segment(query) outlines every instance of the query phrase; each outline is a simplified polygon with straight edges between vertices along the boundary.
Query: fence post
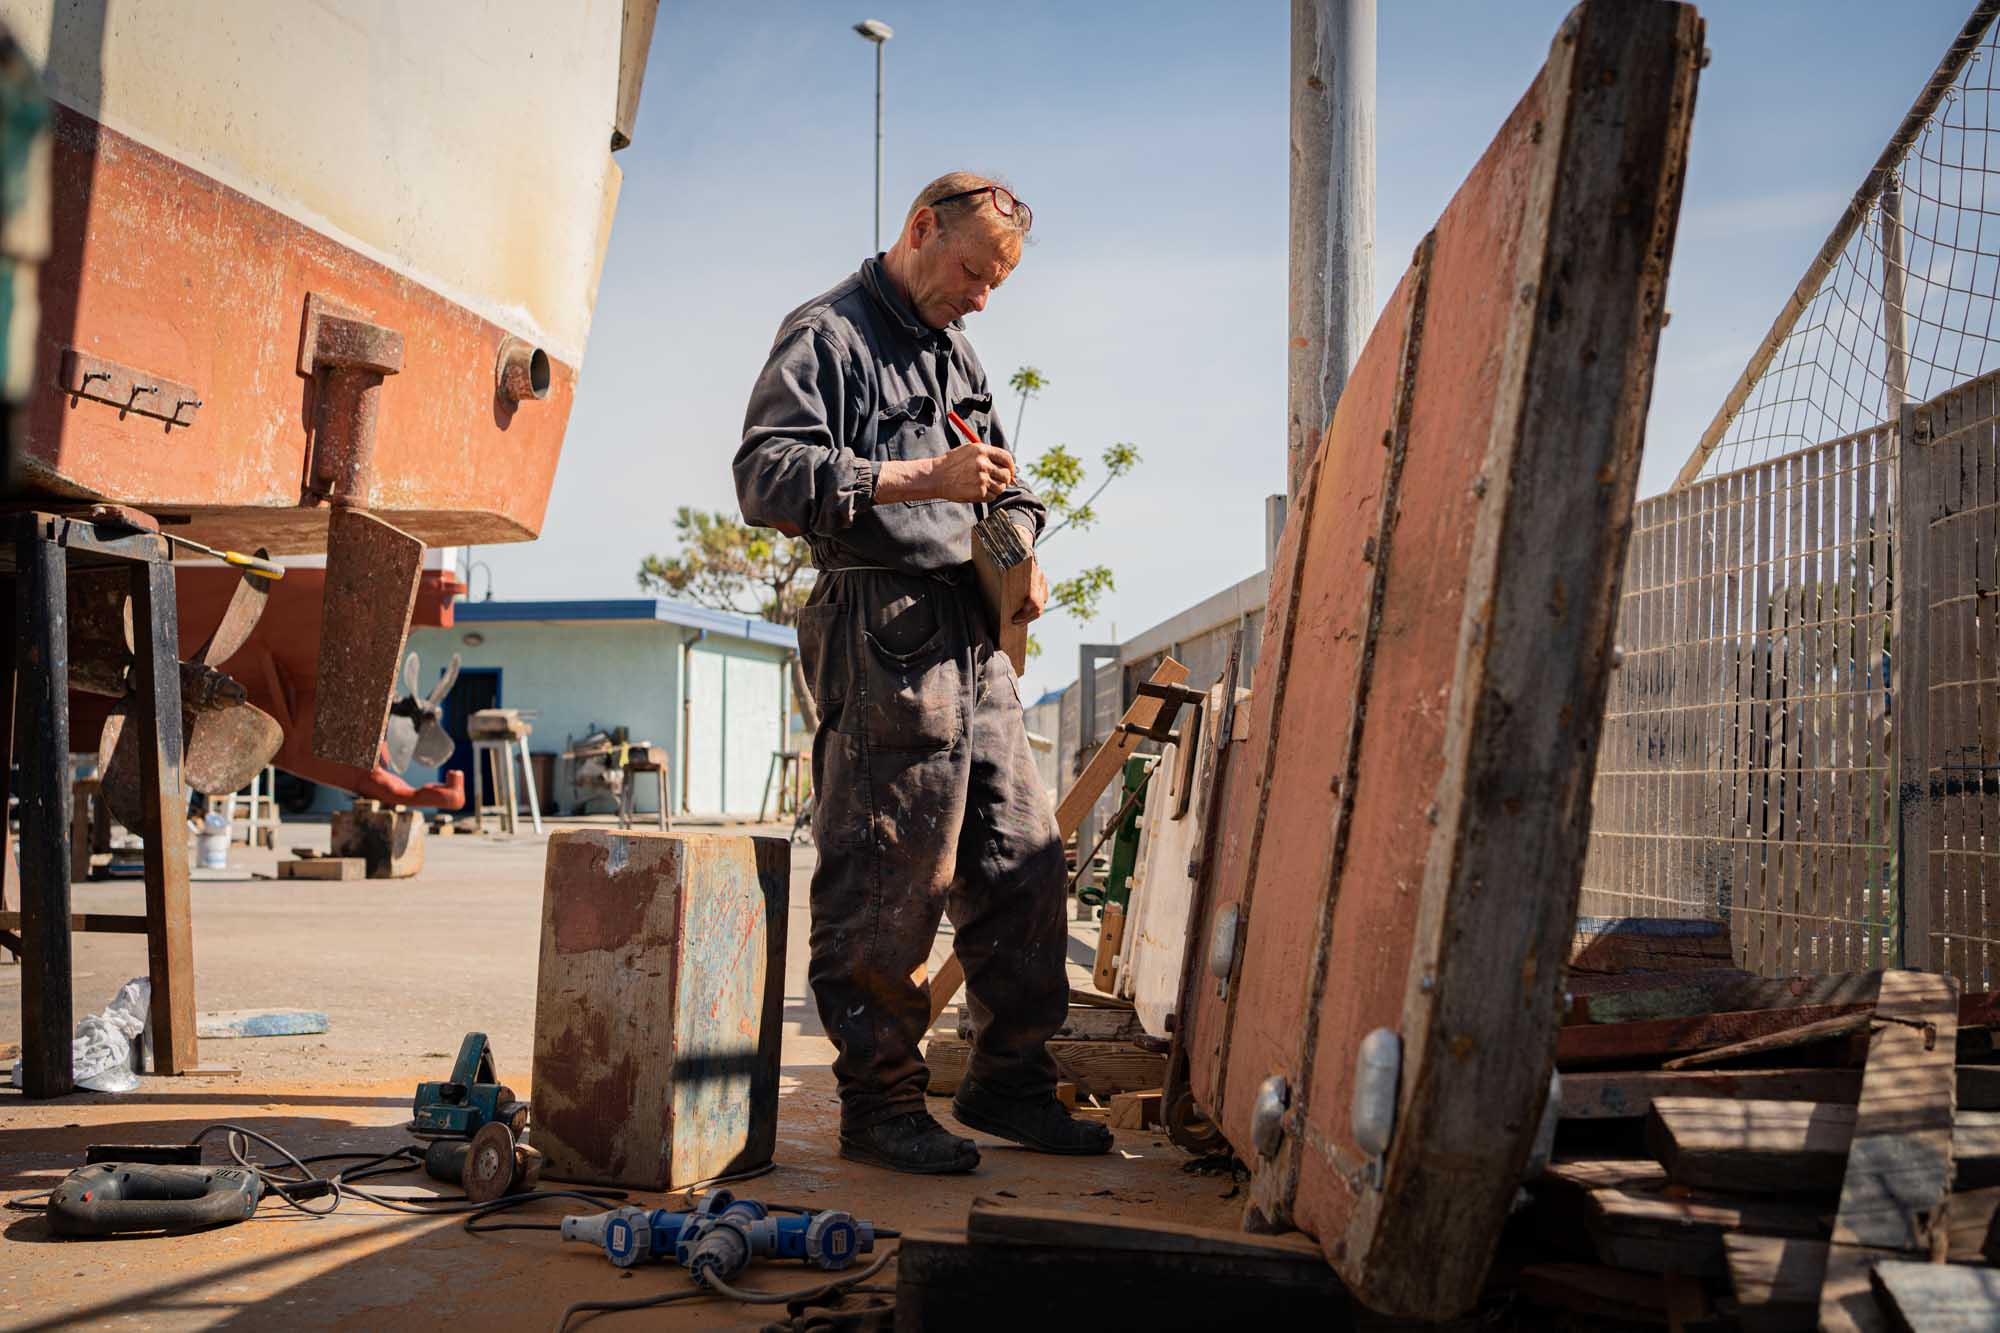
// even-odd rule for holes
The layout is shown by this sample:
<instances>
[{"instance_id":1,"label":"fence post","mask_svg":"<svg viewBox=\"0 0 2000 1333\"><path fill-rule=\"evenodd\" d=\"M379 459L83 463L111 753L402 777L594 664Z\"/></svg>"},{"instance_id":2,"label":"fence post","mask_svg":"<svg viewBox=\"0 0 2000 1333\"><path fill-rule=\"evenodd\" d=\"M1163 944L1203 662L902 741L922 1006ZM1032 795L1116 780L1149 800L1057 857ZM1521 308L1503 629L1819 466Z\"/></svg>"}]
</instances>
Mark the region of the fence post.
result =
<instances>
[{"instance_id":1,"label":"fence post","mask_svg":"<svg viewBox=\"0 0 2000 1333\"><path fill-rule=\"evenodd\" d=\"M1896 753L1899 966L1935 971L1938 961L1931 936L1934 924L1930 853L1932 840L1929 773L1929 605L1926 560L1932 506L1930 488L1932 423L1926 407L1906 402L1900 405L1893 524L1892 722Z\"/></svg>"}]
</instances>

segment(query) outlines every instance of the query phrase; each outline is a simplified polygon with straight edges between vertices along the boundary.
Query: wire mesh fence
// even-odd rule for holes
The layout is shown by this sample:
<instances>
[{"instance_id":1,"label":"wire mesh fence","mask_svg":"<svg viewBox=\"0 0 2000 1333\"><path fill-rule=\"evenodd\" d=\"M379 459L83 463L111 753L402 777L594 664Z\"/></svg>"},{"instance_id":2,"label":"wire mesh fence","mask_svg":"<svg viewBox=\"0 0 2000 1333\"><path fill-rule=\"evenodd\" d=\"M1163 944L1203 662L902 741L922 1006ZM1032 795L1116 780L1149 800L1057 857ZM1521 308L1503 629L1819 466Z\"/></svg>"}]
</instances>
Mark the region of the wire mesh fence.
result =
<instances>
[{"instance_id":1,"label":"wire mesh fence","mask_svg":"<svg viewBox=\"0 0 2000 1333\"><path fill-rule=\"evenodd\" d=\"M1980 3L1839 220L1684 467L1677 484L1733 471L1893 420L1904 401L1922 401L2000 365L2000 31L1993 25L2000 3Z\"/></svg>"},{"instance_id":2,"label":"wire mesh fence","mask_svg":"<svg viewBox=\"0 0 2000 1333\"><path fill-rule=\"evenodd\" d=\"M1890 730L1891 540L1896 434L1886 427L1853 434L1639 503L1629 550L1619 629L1621 660L1609 693L1593 803L1593 827L1579 911L1588 916L1683 916L1727 920L1738 963L1769 975L1881 966L1896 953L1894 754Z\"/></svg>"},{"instance_id":3,"label":"wire mesh fence","mask_svg":"<svg viewBox=\"0 0 2000 1333\"><path fill-rule=\"evenodd\" d=\"M1911 962L1955 975L1967 989L1987 989L2000 981L2000 375L1961 386L1910 414L1904 464L1902 591L1907 607L1897 648L1918 665L1898 691L1903 705L1901 854Z\"/></svg>"}]
</instances>

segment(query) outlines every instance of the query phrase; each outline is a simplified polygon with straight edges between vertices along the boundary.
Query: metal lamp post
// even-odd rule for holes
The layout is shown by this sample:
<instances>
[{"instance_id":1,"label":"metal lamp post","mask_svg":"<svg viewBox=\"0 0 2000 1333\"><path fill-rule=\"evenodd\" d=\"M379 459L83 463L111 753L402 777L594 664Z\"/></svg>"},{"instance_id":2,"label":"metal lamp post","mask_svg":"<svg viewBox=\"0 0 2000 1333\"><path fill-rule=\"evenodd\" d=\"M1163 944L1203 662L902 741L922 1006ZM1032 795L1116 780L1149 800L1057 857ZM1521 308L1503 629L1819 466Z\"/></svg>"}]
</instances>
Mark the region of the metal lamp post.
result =
<instances>
[{"instance_id":1,"label":"metal lamp post","mask_svg":"<svg viewBox=\"0 0 2000 1333\"><path fill-rule=\"evenodd\" d=\"M854 25L854 31L874 45L876 78L875 95L875 181L874 246L877 253L881 251L882 182L883 147L882 127L883 49L886 42L893 37L893 29L879 20L869 19Z\"/></svg>"}]
</instances>

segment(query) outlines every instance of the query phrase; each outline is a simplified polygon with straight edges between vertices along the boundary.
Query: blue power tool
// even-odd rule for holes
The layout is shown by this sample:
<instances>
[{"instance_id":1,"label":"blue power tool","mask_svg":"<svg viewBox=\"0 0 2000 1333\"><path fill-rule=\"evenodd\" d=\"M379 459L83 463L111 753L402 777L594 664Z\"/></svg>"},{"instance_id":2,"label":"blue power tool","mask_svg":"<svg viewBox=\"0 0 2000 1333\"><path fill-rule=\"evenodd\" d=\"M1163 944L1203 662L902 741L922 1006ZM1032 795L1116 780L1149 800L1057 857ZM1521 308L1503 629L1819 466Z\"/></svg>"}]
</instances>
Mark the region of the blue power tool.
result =
<instances>
[{"instance_id":1,"label":"blue power tool","mask_svg":"<svg viewBox=\"0 0 2000 1333\"><path fill-rule=\"evenodd\" d=\"M411 1133L430 1138L472 1138L486 1123L504 1123L518 1139L527 1128L528 1104L517 1099L512 1089L499 1083L491 1049L484 1033L465 1034L449 1081L419 1083L413 1099L413 1119L408 1128Z\"/></svg>"},{"instance_id":2,"label":"blue power tool","mask_svg":"<svg viewBox=\"0 0 2000 1333\"><path fill-rule=\"evenodd\" d=\"M876 1227L844 1212L828 1210L797 1215L773 1213L758 1201L736 1198L725 1189L705 1195L694 1210L686 1212L625 1207L594 1215L565 1217L561 1224L562 1239L602 1246L613 1264L627 1268L646 1261L673 1262L687 1268L698 1282L711 1274L728 1281L756 1258L797 1259L829 1271L847 1268L862 1254L873 1251Z\"/></svg>"}]
</instances>

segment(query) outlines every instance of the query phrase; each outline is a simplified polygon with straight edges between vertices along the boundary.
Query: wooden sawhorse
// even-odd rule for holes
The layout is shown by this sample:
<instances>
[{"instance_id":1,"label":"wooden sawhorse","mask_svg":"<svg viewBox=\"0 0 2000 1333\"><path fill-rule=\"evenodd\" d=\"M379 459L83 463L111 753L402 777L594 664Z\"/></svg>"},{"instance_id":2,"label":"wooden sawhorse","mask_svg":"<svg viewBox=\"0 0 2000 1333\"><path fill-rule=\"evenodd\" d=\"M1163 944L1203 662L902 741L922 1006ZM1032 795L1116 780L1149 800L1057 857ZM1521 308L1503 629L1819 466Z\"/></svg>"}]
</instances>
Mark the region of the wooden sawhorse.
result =
<instances>
[{"instance_id":1,"label":"wooden sawhorse","mask_svg":"<svg viewBox=\"0 0 2000 1333\"><path fill-rule=\"evenodd\" d=\"M0 811L6 810L9 759L19 764L21 910L0 913L0 944L22 957L23 1091L30 1097L54 1097L73 1091L72 930L146 934L155 1073L188 1074L198 1063L194 999L177 613L169 543L158 534L111 528L48 513L0 514L0 623L13 626L14 650L0 655ZM69 696L68 571L123 567L130 573L135 657L129 721L139 743L145 853L145 915L70 913L72 789ZM8 830L0 817L0 862L7 856Z\"/></svg>"}]
</instances>

